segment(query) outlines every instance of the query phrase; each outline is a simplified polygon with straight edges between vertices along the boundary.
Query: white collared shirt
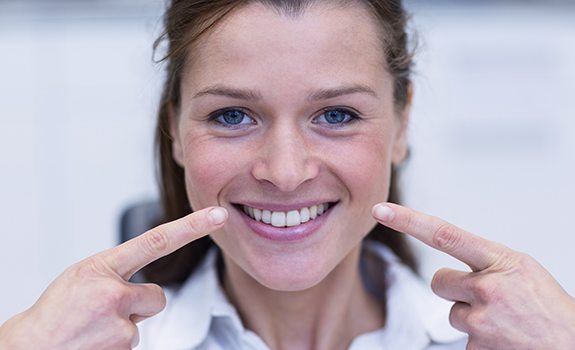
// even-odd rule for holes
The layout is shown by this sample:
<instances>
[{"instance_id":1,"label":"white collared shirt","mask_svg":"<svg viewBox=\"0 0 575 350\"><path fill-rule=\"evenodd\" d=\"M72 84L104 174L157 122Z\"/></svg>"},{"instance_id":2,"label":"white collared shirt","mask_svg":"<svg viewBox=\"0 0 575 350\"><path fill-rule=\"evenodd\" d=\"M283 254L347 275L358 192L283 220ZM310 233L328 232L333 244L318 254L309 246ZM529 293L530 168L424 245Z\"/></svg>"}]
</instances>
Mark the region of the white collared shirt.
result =
<instances>
[{"instance_id":1,"label":"white collared shirt","mask_svg":"<svg viewBox=\"0 0 575 350\"><path fill-rule=\"evenodd\" d=\"M161 313L138 324L140 335L138 350L232 349L269 350L269 346L254 332L244 327L234 306L229 302L222 289L218 280L216 261L217 248L214 247L207 255L203 262L177 291L165 289L168 302L166 307ZM416 275L386 246L380 243L365 240L370 250L374 249L388 264L387 316L385 328L359 335L351 343L349 350L387 349L410 350L464 350L467 343L467 335L455 329L449 324L448 317L452 303L435 295L422 279Z\"/></svg>"}]
</instances>

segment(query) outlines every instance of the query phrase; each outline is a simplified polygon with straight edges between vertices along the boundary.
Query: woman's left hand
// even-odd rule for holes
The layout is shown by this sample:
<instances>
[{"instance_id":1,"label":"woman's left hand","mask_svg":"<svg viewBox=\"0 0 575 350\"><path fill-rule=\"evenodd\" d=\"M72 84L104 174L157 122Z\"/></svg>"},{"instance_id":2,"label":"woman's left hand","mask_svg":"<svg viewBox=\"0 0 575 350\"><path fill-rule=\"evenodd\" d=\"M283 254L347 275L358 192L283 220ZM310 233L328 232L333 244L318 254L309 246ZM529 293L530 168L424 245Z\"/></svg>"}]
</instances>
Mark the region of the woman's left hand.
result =
<instances>
[{"instance_id":1,"label":"woman's left hand","mask_svg":"<svg viewBox=\"0 0 575 350\"><path fill-rule=\"evenodd\" d=\"M449 316L452 326L468 334L468 349L575 349L575 299L564 290L543 266L527 254L515 251L501 244L487 240L455 226L439 218L427 215L408 208L391 203L382 203L374 206L372 213L378 222L393 229L410 235L430 246L444 252L469 265L472 273L445 268L436 271L430 286L434 293L443 298L455 302Z\"/></svg>"}]
</instances>

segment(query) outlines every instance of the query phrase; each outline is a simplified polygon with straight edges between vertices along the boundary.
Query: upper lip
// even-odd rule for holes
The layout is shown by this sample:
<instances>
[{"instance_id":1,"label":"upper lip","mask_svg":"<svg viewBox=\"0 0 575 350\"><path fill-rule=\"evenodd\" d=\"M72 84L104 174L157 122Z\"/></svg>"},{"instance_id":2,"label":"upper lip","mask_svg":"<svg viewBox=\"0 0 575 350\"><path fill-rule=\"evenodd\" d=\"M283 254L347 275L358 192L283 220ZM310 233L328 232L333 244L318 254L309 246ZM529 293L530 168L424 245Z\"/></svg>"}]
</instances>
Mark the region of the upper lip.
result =
<instances>
[{"instance_id":1,"label":"upper lip","mask_svg":"<svg viewBox=\"0 0 575 350\"><path fill-rule=\"evenodd\" d=\"M293 203L274 203L251 201L246 201L233 203L240 205L246 205L250 207L259 209L263 210L276 211L283 211L285 212L293 210L298 210L305 207L309 207L325 203L331 203L339 201L337 200L314 200L304 201Z\"/></svg>"}]
</instances>

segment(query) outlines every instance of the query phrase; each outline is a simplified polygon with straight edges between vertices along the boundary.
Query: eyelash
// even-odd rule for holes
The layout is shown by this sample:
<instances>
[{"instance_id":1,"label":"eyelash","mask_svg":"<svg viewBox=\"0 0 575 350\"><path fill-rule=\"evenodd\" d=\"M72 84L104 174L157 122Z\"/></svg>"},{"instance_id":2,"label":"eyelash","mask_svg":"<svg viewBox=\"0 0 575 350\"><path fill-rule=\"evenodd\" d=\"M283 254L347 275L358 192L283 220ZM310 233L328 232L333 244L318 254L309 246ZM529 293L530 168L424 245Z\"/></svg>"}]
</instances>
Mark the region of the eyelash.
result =
<instances>
[{"instance_id":1,"label":"eyelash","mask_svg":"<svg viewBox=\"0 0 575 350\"><path fill-rule=\"evenodd\" d=\"M328 108L322 109L320 116L322 116L329 112L340 112L348 115L349 117L346 122L336 123L321 123L327 125L328 128L335 129L339 129L356 122L360 120L359 114L351 110L346 108L337 107ZM217 124L222 127L234 130L244 128L241 126L247 124L228 124L224 121L218 120L226 113L232 111L237 111L244 114L244 115L253 120L254 119L247 115L242 108L225 108L211 113L208 117L208 121ZM321 124L316 122L312 122L315 124Z\"/></svg>"}]
</instances>

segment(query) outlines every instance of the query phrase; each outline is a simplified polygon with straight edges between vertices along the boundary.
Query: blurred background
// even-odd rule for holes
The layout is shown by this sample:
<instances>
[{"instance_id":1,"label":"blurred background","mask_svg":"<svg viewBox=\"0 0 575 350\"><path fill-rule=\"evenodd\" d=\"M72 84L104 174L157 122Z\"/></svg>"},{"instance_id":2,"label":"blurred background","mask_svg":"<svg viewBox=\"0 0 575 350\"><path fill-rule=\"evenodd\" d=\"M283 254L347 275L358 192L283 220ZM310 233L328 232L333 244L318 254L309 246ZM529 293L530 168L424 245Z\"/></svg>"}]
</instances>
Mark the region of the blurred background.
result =
<instances>
[{"instance_id":1,"label":"blurred background","mask_svg":"<svg viewBox=\"0 0 575 350\"><path fill-rule=\"evenodd\" d=\"M0 297L0 323L31 305L52 280L72 263L118 243L119 217L125 206L157 197L152 147L155 114L164 69L152 62L152 43L161 31L162 0L0 1ZM572 1L408 1L419 43L416 77L416 97L410 129L412 156L402 179L406 206L436 215L472 232L530 254L543 264L571 294L575 296L573 205L575 191L575 5ZM447 255L413 242L421 255L422 271L427 281L441 266L465 267Z\"/></svg>"}]
</instances>

